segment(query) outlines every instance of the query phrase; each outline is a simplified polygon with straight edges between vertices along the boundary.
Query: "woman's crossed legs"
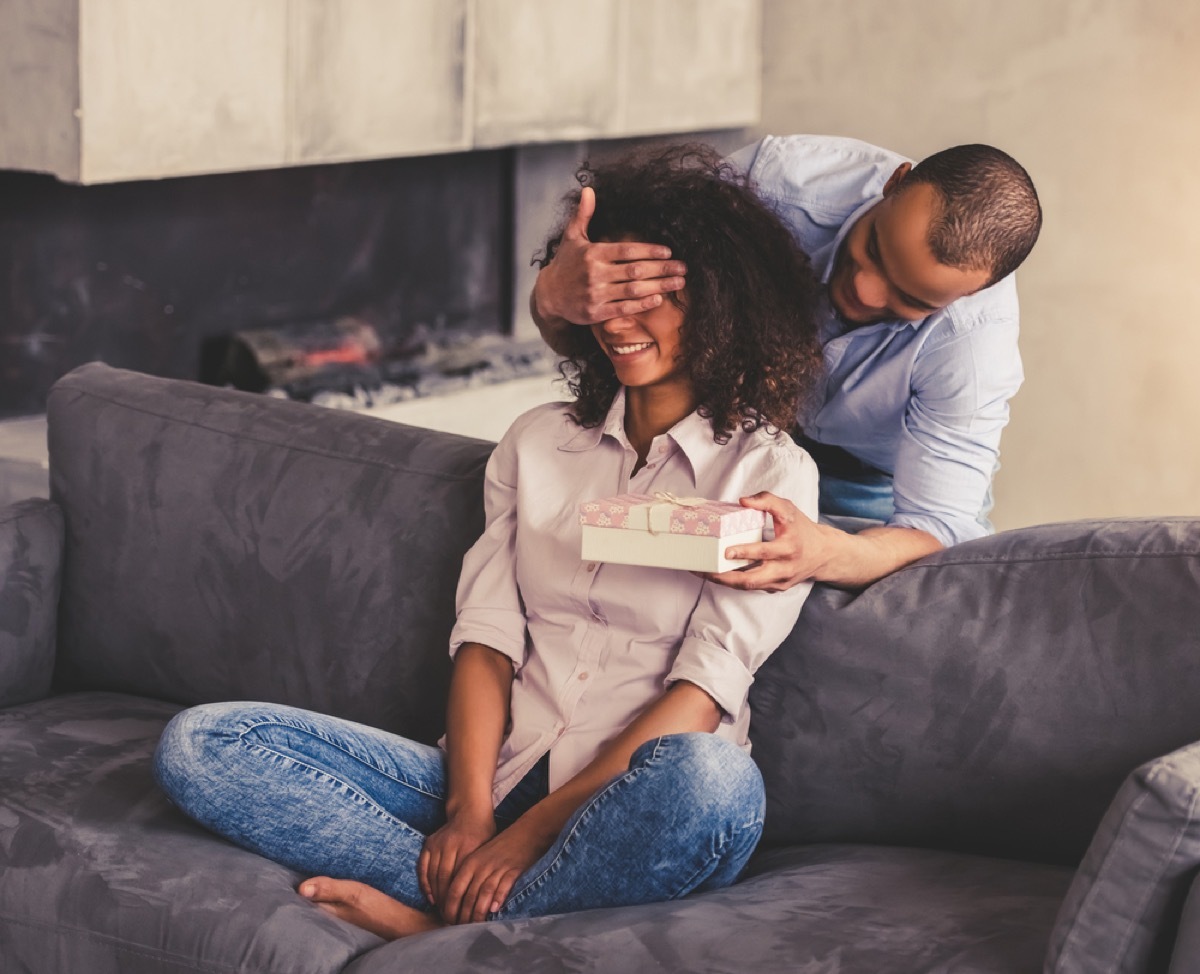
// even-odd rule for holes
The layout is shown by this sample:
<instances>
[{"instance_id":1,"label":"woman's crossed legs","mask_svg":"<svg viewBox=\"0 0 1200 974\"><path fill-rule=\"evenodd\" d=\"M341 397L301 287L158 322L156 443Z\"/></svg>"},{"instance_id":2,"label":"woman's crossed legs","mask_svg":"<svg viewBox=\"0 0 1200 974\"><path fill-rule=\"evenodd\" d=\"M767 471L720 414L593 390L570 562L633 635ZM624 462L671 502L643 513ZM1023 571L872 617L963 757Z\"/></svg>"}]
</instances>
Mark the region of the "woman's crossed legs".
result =
<instances>
[{"instance_id":1,"label":"woman's crossed legs","mask_svg":"<svg viewBox=\"0 0 1200 974\"><path fill-rule=\"evenodd\" d=\"M446 775L442 751L360 724L273 704L235 703L205 705L180 713L165 729L156 757L156 775L165 792L191 818L236 843L308 875L325 875L354 883L317 881L315 898L353 901L331 911L387 936L438 926L417 879L417 862L426 837L445 823ZM690 892L730 885L740 872L761 835L764 804L761 777L750 758L732 744L707 733L668 735L637 748L626 773L613 779L578 809L549 850L521 876L495 918L516 918L678 898ZM546 793L533 772L497 810L498 826L506 825ZM382 910L395 922L370 922ZM387 894L377 900L360 883Z\"/></svg>"}]
</instances>

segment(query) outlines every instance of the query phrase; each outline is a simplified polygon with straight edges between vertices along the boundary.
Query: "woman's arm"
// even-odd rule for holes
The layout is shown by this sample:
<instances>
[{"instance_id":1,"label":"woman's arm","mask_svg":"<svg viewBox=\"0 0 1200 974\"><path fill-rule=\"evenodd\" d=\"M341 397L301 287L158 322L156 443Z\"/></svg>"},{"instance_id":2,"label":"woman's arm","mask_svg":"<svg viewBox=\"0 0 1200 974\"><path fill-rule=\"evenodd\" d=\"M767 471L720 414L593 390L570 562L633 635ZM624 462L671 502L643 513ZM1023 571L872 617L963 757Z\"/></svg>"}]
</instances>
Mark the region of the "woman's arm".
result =
<instances>
[{"instance_id":1,"label":"woman's arm","mask_svg":"<svg viewBox=\"0 0 1200 974\"><path fill-rule=\"evenodd\" d=\"M449 695L446 742L447 778L446 825L429 837L418 860L418 879L430 902L442 902L461 860L496 835L491 792L499 751L508 721L514 669L510 658L480 643L466 643L457 650Z\"/></svg>"},{"instance_id":2,"label":"woman's arm","mask_svg":"<svg viewBox=\"0 0 1200 974\"><path fill-rule=\"evenodd\" d=\"M549 849L576 809L609 781L627 770L634 751L645 742L668 734L715 731L720 721L722 711L708 694L689 682L676 682L638 716L580 772L521 816L514 824L470 855L454 875L445 900L439 900L445 920L455 923L483 921L488 913L498 910L520 875Z\"/></svg>"}]
</instances>

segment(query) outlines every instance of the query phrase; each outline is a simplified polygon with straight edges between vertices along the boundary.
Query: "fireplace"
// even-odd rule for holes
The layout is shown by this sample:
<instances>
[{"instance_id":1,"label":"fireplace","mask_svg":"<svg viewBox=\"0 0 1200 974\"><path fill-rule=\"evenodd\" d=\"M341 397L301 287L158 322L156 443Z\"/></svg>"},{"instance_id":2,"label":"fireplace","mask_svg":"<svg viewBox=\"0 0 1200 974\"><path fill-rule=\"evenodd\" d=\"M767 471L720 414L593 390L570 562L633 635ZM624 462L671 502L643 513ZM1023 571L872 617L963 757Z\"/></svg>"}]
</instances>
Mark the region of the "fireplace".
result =
<instances>
[{"instance_id":1,"label":"fireplace","mask_svg":"<svg viewBox=\"0 0 1200 974\"><path fill-rule=\"evenodd\" d=\"M201 379L204 353L224 336L257 329L317 329L351 319L378 336L377 357L423 362L465 343L481 349L512 330L514 150L501 150L80 187L64 184L47 175L0 171L0 390L0 417L41 412L50 383L74 366L94 359L163 376Z\"/></svg>"}]
</instances>

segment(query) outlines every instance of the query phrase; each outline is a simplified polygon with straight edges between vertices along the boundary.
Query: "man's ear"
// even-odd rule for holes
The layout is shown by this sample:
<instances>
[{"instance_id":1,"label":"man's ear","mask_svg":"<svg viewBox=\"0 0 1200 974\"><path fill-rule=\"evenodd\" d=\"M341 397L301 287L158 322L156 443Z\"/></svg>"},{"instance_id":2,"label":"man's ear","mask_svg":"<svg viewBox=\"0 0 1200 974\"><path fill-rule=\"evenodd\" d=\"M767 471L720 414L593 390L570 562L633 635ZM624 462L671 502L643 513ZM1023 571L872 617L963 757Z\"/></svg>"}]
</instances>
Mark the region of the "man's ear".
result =
<instances>
[{"instance_id":1,"label":"man's ear","mask_svg":"<svg viewBox=\"0 0 1200 974\"><path fill-rule=\"evenodd\" d=\"M882 192L885 197L889 196L896 190L903 179L912 169L912 164L906 161L896 168L885 184Z\"/></svg>"}]
</instances>

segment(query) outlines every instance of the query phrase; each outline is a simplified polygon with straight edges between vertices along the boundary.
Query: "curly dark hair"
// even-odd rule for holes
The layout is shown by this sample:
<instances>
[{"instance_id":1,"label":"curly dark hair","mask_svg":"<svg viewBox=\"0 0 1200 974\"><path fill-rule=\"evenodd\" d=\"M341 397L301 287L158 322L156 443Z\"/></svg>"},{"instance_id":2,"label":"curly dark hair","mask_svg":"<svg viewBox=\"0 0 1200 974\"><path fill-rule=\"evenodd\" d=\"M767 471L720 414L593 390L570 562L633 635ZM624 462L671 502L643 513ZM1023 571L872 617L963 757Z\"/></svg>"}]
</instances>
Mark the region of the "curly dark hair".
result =
<instances>
[{"instance_id":1,"label":"curly dark hair","mask_svg":"<svg viewBox=\"0 0 1200 974\"><path fill-rule=\"evenodd\" d=\"M673 258L687 262L686 291L670 296L685 312L680 338L682 365L695 391L700 414L711 421L716 441L724 443L738 426L748 431L763 427L790 430L802 397L814 390L823 368L814 315L820 288L809 261L778 217L750 189L745 180L708 145L689 144L632 154L610 164L590 168L586 162L576 175L582 185L595 188L596 207L587 232L591 240L615 241L626 237L670 247ZM588 328L570 328L568 355L561 368L576 401L571 411L583 428L602 423L619 385L612 364ZM568 215L547 244L543 267L554 257L568 218L581 194L575 190L565 200Z\"/></svg>"}]
</instances>

